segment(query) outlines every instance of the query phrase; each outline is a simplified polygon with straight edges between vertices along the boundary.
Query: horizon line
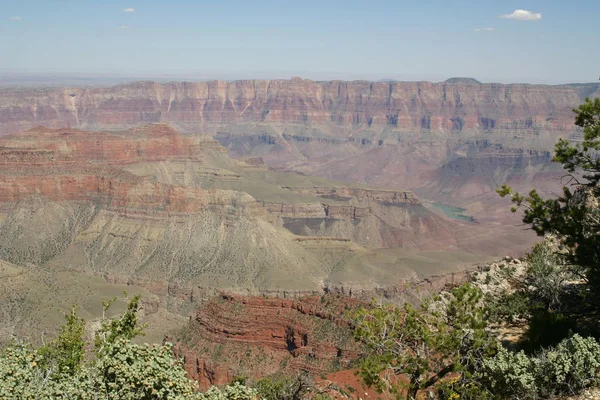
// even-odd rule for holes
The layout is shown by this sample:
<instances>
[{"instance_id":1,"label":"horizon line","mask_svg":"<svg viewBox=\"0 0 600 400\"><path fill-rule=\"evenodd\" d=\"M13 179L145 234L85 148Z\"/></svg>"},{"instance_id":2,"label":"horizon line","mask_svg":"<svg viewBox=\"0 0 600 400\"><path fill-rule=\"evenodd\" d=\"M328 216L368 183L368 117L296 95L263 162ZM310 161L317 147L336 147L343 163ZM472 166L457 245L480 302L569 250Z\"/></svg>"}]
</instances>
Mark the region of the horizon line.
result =
<instances>
[{"instance_id":1,"label":"horizon line","mask_svg":"<svg viewBox=\"0 0 600 400\"><path fill-rule=\"evenodd\" d=\"M517 81L502 82L498 81L481 81L475 78L467 77L451 77L443 80L383 78L379 79L345 79L341 78L327 79L320 79L304 78L300 76L267 78L263 77L233 78L224 78L208 77L204 78L182 77L130 76L98 75L46 75L28 74L22 75L12 74L12 80L0 82L0 89L20 87L24 88L89 87L112 86L148 82L153 82L162 84L177 83L226 82L259 81L267 81L271 80L288 81L297 79L315 82L349 82L394 83L431 83L435 84L446 83L452 84L451 80L458 79L471 82L466 83L482 85L528 85L551 86L584 85L600 84L596 81L567 81L556 83ZM0 70L0 77L7 77L2 74Z\"/></svg>"},{"instance_id":2,"label":"horizon line","mask_svg":"<svg viewBox=\"0 0 600 400\"><path fill-rule=\"evenodd\" d=\"M280 80L288 80L299 77L303 79L319 82L328 81L343 81L347 82L358 81L381 82L387 81L404 82L424 82L441 83L451 79L472 79L484 84L496 83L501 84L563 85L596 83L595 79L588 81L580 79L547 79L530 77L514 78L480 77L465 75L417 74L379 73L354 73L319 71L315 72L305 71L250 71L246 72L232 71L206 71L168 72L164 73L150 72L129 73L124 71L82 71L82 72L53 69L39 70L17 70L13 68L0 69L0 77L7 78L13 82L0 82L0 87L26 81L61 80L99 80L112 81L117 84L127 82L146 81L150 80L163 82L167 81L180 82L213 81Z\"/></svg>"}]
</instances>

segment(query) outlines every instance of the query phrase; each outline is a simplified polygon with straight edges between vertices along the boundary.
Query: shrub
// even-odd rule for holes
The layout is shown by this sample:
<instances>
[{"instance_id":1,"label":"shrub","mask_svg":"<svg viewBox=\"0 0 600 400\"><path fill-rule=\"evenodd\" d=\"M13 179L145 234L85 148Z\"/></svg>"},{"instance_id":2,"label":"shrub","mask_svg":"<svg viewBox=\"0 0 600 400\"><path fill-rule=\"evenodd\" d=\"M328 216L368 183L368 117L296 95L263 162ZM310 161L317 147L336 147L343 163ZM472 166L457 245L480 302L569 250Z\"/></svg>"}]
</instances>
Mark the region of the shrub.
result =
<instances>
[{"instance_id":1,"label":"shrub","mask_svg":"<svg viewBox=\"0 0 600 400\"><path fill-rule=\"evenodd\" d=\"M208 391L202 394L199 394L198 399L201 400L253 400L257 399L258 393L257 389L250 388L236 381L234 384L227 386L222 389L215 386L211 387Z\"/></svg>"},{"instance_id":2,"label":"shrub","mask_svg":"<svg viewBox=\"0 0 600 400\"><path fill-rule=\"evenodd\" d=\"M0 399L79 399L83 400L110 399L130 400L139 399L191 399L195 394L195 384L186 378L185 372L179 363L174 359L169 345L159 346L140 345L132 344L128 339L121 339L106 347L101 355L88 364L81 365L75 373L58 373L47 369L39 352L27 346L19 345L8 348L0 358Z\"/></svg>"},{"instance_id":3,"label":"shrub","mask_svg":"<svg viewBox=\"0 0 600 400\"><path fill-rule=\"evenodd\" d=\"M535 371L533 369L533 360L523 352L514 353L502 348L495 357L484 361L485 374L485 378L491 391L506 398L525 399L534 398L538 390L536 383Z\"/></svg>"},{"instance_id":4,"label":"shrub","mask_svg":"<svg viewBox=\"0 0 600 400\"><path fill-rule=\"evenodd\" d=\"M256 398L257 391L237 383L222 389L212 388L205 394L198 393L196 383L188 379L180 362L173 357L170 343L162 345L135 344L130 340L142 333L142 328L138 325L137 314L139 299L138 295L131 300L125 314L113 319L103 318L100 331L96 332L94 350L86 356L83 335L85 322L77 316L74 309L66 317L66 323L61 327L57 339L38 349L23 343L16 343L0 352L0 400L21 400L98 400L102 399L123 400L251 400ZM105 312L111 306L111 301L103 304Z\"/></svg>"},{"instance_id":5,"label":"shrub","mask_svg":"<svg viewBox=\"0 0 600 400\"><path fill-rule=\"evenodd\" d=\"M296 377L281 377L275 376L264 378L258 381L254 386L257 390L262 400L298 400L303 399L305 394L311 389L312 383L307 375L299 375Z\"/></svg>"},{"instance_id":6,"label":"shrub","mask_svg":"<svg viewBox=\"0 0 600 400\"><path fill-rule=\"evenodd\" d=\"M123 338L112 343L105 347L101 355L92 366L88 369L93 376L94 391L102 398L121 399L159 399L190 398L195 394L195 384L186 378L186 373L179 362L173 358L170 343L160 346L140 345L134 344Z\"/></svg>"},{"instance_id":7,"label":"shrub","mask_svg":"<svg viewBox=\"0 0 600 400\"><path fill-rule=\"evenodd\" d=\"M486 328L486 316L483 293L474 286L467 284L454 289L443 298L435 298L431 301L425 301L418 310L406 303L403 309L388 305L375 304L370 308L360 308L352 316L355 338L366 344L370 351L360 364L360 372L366 384L373 386L380 392L385 390L398 394L403 390L394 375L404 374L409 380L406 395L406 399L415 399L420 391L433 391L442 390L442 397L459 396L463 398L482 398L486 395L475 385L477 374L485 357L495 354L496 344Z\"/></svg>"},{"instance_id":8,"label":"shrub","mask_svg":"<svg viewBox=\"0 0 600 400\"><path fill-rule=\"evenodd\" d=\"M587 387L597 385L600 381L600 345L593 337L584 338L578 335L574 336L558 344L555 348L547 349L534 356L528 356L523 352L514 353L502 348L495 357L484 361L484 379L492 392L500 398L521 399L532 399L547 398L554 395L574 394Z\"/></svg>"},{"instance_id":9,"label":"shrub","mask_svg":"<svg viewBox=\"0 0 600 400\"><path fill-rule=\"evenodd\" d=\"M524 284L531 294L532 299L543 305L544 309L559 310L562 304L563 297L566 295L565 287L565 282L573 278L572 268L563 265L560 258L551 248L549 243L545 241L535 245L531 252L527 256L526 260L528 266Z\"/></svg>"}]
</instances>

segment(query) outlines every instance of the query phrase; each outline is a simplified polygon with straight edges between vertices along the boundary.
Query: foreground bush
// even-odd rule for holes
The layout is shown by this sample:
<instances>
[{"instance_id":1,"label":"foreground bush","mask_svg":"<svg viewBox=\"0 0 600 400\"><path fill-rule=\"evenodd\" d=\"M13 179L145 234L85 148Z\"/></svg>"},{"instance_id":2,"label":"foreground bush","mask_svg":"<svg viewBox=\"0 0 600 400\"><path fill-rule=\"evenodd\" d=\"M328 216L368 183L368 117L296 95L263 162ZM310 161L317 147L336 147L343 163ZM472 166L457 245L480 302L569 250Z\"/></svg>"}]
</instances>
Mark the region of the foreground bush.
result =
<instances>
[{"instance_id":1,"label":"foreground bush","mask_svg":"<svg viewBox=\"0 0 600 400\"><path fill-rule=\"evenodd\" d=\"M214 386L209 389L206 393L197 395L199 400L251 400L256 399L258 395L258 391L256 389L250 388L237 382L221 389Z\"/></svg>"},{"instance_id":2,"label":"foreground bush","mask_svg":"<svg viewBox=\"0 0 600 400\"><path fill-rule=\"evenodd\" d=\"M137 345L123 338L106 348L104 354L88 364L81 366L75 374L66 373L52 374L44 366L43 358L38 351L26 346L17 346L7 349L0 359L0 398L5 399L157 399L193 398L195 385L186 378L185 372L172 356L170 345L159 346Z\"/></svg>"},{"instance_id":3,"label":"foreground bush","mask_svg":"<svg viewBox=\"0 0 600 400\"><path fill-rule=\"evenodd\" d=\"M534 399L547 398L554 395L568 395L576 393L587 387L597 386L600 382L600 344L593 337L583 338L577 335L563 341L554 348L548 349L535 356L528 356L523 352L514 353L502 348L496 356L484 362L484 378L492 391L500 398L515 399Z\"/></svg>"},{"instance_id":4,"label":"foreground bush","mask_svg":"<svg viewBox=\"0 0 600 400\"><path fill-rule=\"evenodd\" d=\"M378 304L357 310L352 316L355 338L366 344L370 351L360 364L360 372L365 383L380 391L388 391L400 396L404 391L407 400L414 400L422 391L431 395L437 392L441 398L483 399L487 394L478 383L478 374L484 359L495 355L497 344L487 329L483 292L468 283L440 297L424 302L420 308L415 308L406 303L403 308ZM403 385L397 375L403 375L409 380L408 385Z\"/></svg>"},{"instance_id":5,"label":"foreground bush","mask_svg":"<svg viewBox=\"0 0 600 400\"><path fill-rule=\"evenodd\" d=\"M313 383L307 375L300 375L296 377L288 377L284 376L274 377L267 377L260 380L253 385L258 390L261 400L299 400L303 399L313 386Z\"/></svg>"},{"instance_id":6,"label":"foreground bush","mask_svg":"<svg viewBox=\"0 0 600 400\"><path fill-rule=\"evenodd\" d=\"M56 340L37 349L22 343L17 343L4 350L0 355L0 399L36 400L41 399L98 400L148 400L152 399L163 400L195 399L202 400L251 400L256 398L256 390L237 384L221 389L213 388L204 394L198 393L196 383L188 379L180 362L173 357L170 344L154 345L132 343L133 338L143 333L137 319L139 297L135 297L129 304L127 311L119 317L113 319L103 318L100 331L96 332L93 348L86 354L87 345L83 338L85 321L77 317L74 310L68 315ZM110 306L112 301L104 304L105 312Z\"/></svg>"}]
</instances>

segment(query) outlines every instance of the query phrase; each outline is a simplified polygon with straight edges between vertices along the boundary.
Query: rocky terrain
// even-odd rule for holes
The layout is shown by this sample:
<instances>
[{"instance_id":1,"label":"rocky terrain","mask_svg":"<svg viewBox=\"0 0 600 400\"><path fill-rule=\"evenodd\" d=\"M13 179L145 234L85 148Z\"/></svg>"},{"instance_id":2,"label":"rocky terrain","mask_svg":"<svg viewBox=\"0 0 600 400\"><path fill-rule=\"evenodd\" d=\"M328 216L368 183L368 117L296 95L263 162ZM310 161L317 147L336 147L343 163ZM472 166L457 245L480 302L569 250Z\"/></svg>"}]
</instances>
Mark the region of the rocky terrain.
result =
<instances>
[{"instance_id":1,"label":"rocky terrain","mask_svg":"<svg viewBox=\"0 0 600 400\"><path fill-rule=\"evenodd\" d=\"M205 387L215 384L227 383L237 376L244 376L256 379L278 373L296 374L303 371L316 376L337 369L347 368L360 355L361 347L353 339L344 312L360 303L351 299L337 295L314 296L297 299L257 298L223 295L202 305L191 322L171 340L176 339L176 354L184 358L184 363L189 376L197 380Z\"/></svg>"},{"instance_id":2,"label":"rocky terrain","mask_svg":"<svg viewBox=\"0 0 600 400\"><path fill-rule=\"evenodd\" d=\"M50 129L39 127L0 139L0 258L7 265L1 284L7 288L3 312L10 316L10 330L30 328L33 316L23 312L41 305L37 297L23 294L37 289L51 297L38 313L45 314L55 298L83 297L86 287L93 287L90 299L128 286L145 292L153 314L169 312L168 321L186 315L203 300L224 290L234 293L294 296L334 291L364 298L376 292L394 296L404 284L455 271L496 254L492 245L500 240L511 241L469 222L454 221L428 209L412 192L332 182L325 179L269 170L259 158L242 161L231 159L217 141L206 135L183 135L166 124L153 124L118 132L94 132L65 128ZM53 279L65 275L78 282L71 290ZM11 290L20 285L28 290Z\"/></svg>"},{"instance_id":3,"label":"rocky terrain","mask_svg":"<svg viewBox=\"0 0 600 400\"><path fill-rule=\"evenodd\" d=\"M331 292L367 299L374 293L394 297L416 282L437 287L445 275L498 256L521 254L536 237L522 228L493 190L505 181L523 191L535 186L547 193L557 190L559 169L551 163L552 146L559 136L578 141L581 133L574 128L572 110L587 96L600 96L599 84L553 86L482 84L472 80L455 79L444 82L315 82L296 78L292 80L178 83L142 82L99 88L0 89L0 251L3 305L4 337L16 332L36 332L35 320L40 330L50 329L56 322L48 318L49 305L102 297L126 289L145 292L148 318L163 322L159 330L180 326L200 303L223 290L239 294L290 297ZM83 310L89 318L99 315L89 301Z\"/></svg>"},{"instance_id":4,"label":"rocky terrain","mask_svg":"<svg viewBox=\"0 0 600 400\"><path fill-rule=\"evenodd\" d=\"M535 183L545 194L557 190L558 169L549 162L552 148L558 136L578 140L580 133L574 128L572 109L581 103L586 96L600 96L599 84L561 85L483 84L471 79L451 79L445 82L393 82L341 81L317 82L295 78L291 80L183 82L170 83L142 82L99 88L0 89L0 134L13 134L37 126L78 128L92 130L121 130L152 122L167 122L182 132L214 136L234 158L260 157L269 167L291 170L332 179L414 191L423 199L463 208L478 221L496 224L516 223L504 208L500 211L493 190L500 184L506 182L525 190Z\"/></svg>"}]
</instances>

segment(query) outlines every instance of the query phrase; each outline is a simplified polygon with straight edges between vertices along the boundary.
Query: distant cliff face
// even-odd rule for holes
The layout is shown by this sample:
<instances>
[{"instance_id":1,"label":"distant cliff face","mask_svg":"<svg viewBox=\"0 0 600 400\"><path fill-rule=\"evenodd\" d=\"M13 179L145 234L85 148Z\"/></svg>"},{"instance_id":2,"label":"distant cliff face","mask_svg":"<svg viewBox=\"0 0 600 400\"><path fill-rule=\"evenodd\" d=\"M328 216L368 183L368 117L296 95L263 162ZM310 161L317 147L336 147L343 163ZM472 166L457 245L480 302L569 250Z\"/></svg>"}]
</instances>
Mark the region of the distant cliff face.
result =
<instances>
[{"instance_id":1,"label":"distant cliff face","mask_svg":"<svg viewBox=\"0 0 600 400\"><path fill-rule=\"evenodd\" d=\"M391 192L369 193L380 197L378 203L391 203L383 197L393 192L401 194L411 190L424 199L462 207L479 221L514 225L519 219L510 219L507 208L496 203L495 188L506 182L528 191L533 184L546 193L558 191L557 168L551 164L551 151L558 137L578 139L581 134L574 125L572 110L586 98L600 95L600 84L555 86L484 84L468 79L455 79L440 83L420 82L317 82L300 79L293 80L173 83L140 82L101 88L84 88L0 90L0 134L21 132L36 126L77 128L118 131L152 122L166 122L183 132L201 136L212 136L235 158L251 158L271 168L295 171L307 175L390 188ZM242 187L272 213L281 216L281 225L294 233L351 238L364 245L388 247L407 242L418 225L406 231L390 228L385 235L376 234L389 222L385 214L366 204L370 200L358 193L318 193L318 186L294 193L326 199L363 198L362 204L337 204L313 203L309 207L296 204L305 201L282 202L275 196L271 199L257 198L263 192L242 183ZM162 153L195 145L185 139L154 141L156 148L137 148L135 143L107 141L90 152L121 154L125 165L127 157L167 162ZM198 174L186 167L174 175L155 163L152 172L161 178L159 182L185 186L187 181L199 180ZM367 214L375 216L370 233L359 238L349 235L351 222ZM321 224L317 219L333 219L343 215L348 226ZM411 199L392 198L391 204L402 202L396 211L409 208ZM129 166L125 171L145 175L144 167ZM431 231L430 217L418 224ZM226 176L231 183L241 178L235 173ZM95 155L81 148L81 158ZM221 183L225 177L222 170L216 173ZM396 221L405 215L394 211ZM205 178L214 173L204 169Z\"/></svg>"},{"instance_id":2,"label":"distant cliff face","mask_svg":"<svg viewBox=\"0 0 600 400\"><path fill-rule=\"evenodd\" d=\"M571 109L580 103L586 95L599 96L599 85L564 86L481 84L469 81L436 83L424 82L317 82L300 79L261 81L253 80L229 82L221 81L159 84L154 82L140 82L107 88L27 90L0 90L0 134L14 133L39 125L52 127L95 128L122 128L149 122L168 122L191 129L206 125L252 122L306 124L322 124L349 129L380 130L384 127L391 131L453 135L469 135L487 132L530 134L540 131L572 132ZM348 131L332 131L336 136L345 137Z\"/></svg>"}]
</instances>

